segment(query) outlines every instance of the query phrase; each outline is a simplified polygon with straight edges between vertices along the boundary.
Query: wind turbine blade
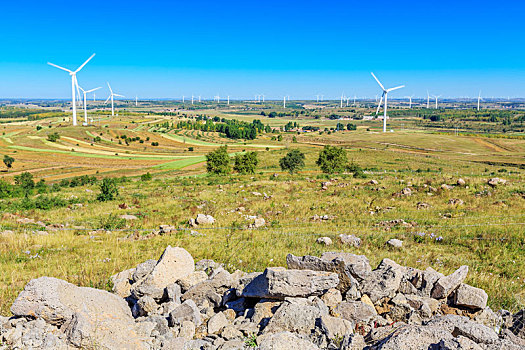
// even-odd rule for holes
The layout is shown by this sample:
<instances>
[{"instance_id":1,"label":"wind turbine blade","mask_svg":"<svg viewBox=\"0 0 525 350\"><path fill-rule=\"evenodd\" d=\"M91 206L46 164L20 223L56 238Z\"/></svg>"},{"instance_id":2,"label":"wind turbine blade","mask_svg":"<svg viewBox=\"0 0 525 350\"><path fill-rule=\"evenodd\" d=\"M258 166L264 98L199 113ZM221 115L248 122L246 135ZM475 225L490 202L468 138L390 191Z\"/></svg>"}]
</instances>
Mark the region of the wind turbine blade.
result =
<instances>
[{"instance_id":1,"label":"wind turbine blade","mask_svg":"<svg viewBox=\"0 0 525 350\"><path fill-rule=\"evenodd\" d=\"M371 74L383 90L384 92L385 90L385 88L384 87L378 79L374 74L372 71Z\"/></svg>"},{"instance_id":2,"label":"wind turbine blade","mask_svg":"<svg viewBox=\"0 0 525 350\"><path fill-rule=\"evenodd\" d=\"M95 55L95 53L93 54L78 68L75 72L76 73L80 71Z\"/></svg>"},{"instance_id":3,"label":"wind turbine blade","mask_svg":"<svg viewBox=\"0 0 525 350\"><path fill-rule=\"evenodd\" d=\"M84 92L89 93L95 91L99 89L101 89L101 87L96 87L98 88L95 88Z\"/></svg>"},{"instance_id":4,"label":"wind turbine blade","mask_svg":"<svg viewBox=\"0 0 525 350\"><path fill-rule=\"evenodd\" d=\"M403 85L400 86L388 89L387 92L389 92L399 89L406 87Z\"/></svg>"},{"instance_id":5,"label":"wind turbine blade","mask_svg":"<svg viewBox=\"0 0 525 350\"><path fill-rule=\"evenodd\" d=\"M108 97L104 103L106 103L104 104L108 103L109 99L110 101L111 96L112 95L108 96Z\"/></svg>"},{"instance_id":6,"label":"wind turbine blade","mask_svg":"<svg viewBox=\"0 0 525 350\"><path fill-rule=\"evenodd\" d=\"M70 73L74 73L72 71L68 69L57 65L49 62L48 61L48 65L50 65L57 68L65 71Z\"/></svg>"},{"instance_id":7,"label":"wind turbine blade","mask_svg":"<svg viewBox=\"0 0 525 350\"><path fill-rule=\"evenodd\" d=\"M115 96L121 97L125 97L125 96L117 94L112 94Z\"/></svg>"},{"instance_id":8,"label":"wind turbine blade","mask_svg":"<svg viewBox=\"0 0 525 350\"><path fill-rule=\"evenodd\" d=\"M113 92L109 83L108 81L107 83L108 87L111 93L112 95L113 93Z\"/></svg>"}]
</instances>

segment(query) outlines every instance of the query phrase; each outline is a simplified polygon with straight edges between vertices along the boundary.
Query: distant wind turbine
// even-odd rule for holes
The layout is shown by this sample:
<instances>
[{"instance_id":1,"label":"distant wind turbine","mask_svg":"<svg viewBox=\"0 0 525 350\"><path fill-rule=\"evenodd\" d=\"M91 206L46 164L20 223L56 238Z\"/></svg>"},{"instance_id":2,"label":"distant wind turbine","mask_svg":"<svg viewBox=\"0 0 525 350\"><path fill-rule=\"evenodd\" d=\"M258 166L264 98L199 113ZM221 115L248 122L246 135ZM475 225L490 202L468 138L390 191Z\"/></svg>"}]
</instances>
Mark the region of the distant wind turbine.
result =
<instances>
[{"instance_id":1,"label":"distant wind turbine","mask_svg":"<svg viewBox=\"0 0 525 350\"><path fill-rule=\"evenodd\" d=\"M432 96L435 98L435 108L438 109L438 98L442 96L440 95L437 96L435 95Z\"/></svg>"},{"instance_id":2,"label":"distant wind turbine","mask_svg":"<svg viewBox=\"0 0 525 350\"><path fill-rule=\"evenodd\" d=\"M430 107L430 101L429 103L430 99L430 96L428 90L427 91L427 109L431 108Z\"/></svg>"},{"instance_id":3,"label":"distant wind turbine","mask_svg":"<svg viewBox=\"0 0 525 350\"><path fill-rule=\"evenodd\" d=\"M386 132L386 125L387 113L388 93L390 92L404 87L404 85L399 86L392 88L386 89L374 74L373 71L371 74L379 85L383 91L382 98L384 95L384 109L383 128L383 132Z\"/></svg>"},{"instance_id":4,"label":"distant wind turbine","mask_svg":"<svg viewBox=\"0 0 525 350\"><path fill-rule=\"evenodd\" d=\"M77 81L76 74L95 56L94 52L77 70L73 71L49 62L47 63L50 65L57 68L65 71L69 73L71 77L72 81L72 98L73 124L75 127L77 124L76 97Z\"/></svg>"},{"instance_id":5,"label":"distant wind turbine","mask_svg":"<svg viewBox=\"0 0 525 350\"><path fill-rule=\"evenodd\" d=\"M109 83L108 81L107 83L108 87L110 91L110 95L105 102L106 104L111 98L111 104L112 116L114 116L114 96L121 97L125 97L125 96L113 93L113 92Z\"/></svg>"},{"instance_id":6,"label":"distant wind turbine","mask_svg":"<svg viewBox=\"0 0 525 350\"><path fill-rule=\"evenodd\" d=\"M87 113L87 104L86 95L91 92L93 92L101 88L102 87L98 87L90 90L85 91L82 87L78 86L79 88L83 93L84 114L84 125L86 125L88 124Z\"/></svg>"},{"instance_id":7,"label":"distant wind turbine","mask_svg":"<svg viewBox=\"0 0 525 350\"><path fill-rule=\"evenodd\" d=\"M481 98L481 91L480 89L478 96L477 107L477 111L480 111L480 101L484 99Z\"/></svg>"},{"instance_id":8,"label":"distant wind turbine","mask_svg":"<svg viewBox=\"0 0 525 350\"><path fill-rule=\"evenodd\" d=\"M411 96L410 96L405 97L409 99L409 109L413 108L412 107L412 98L415 96L413 95Z\"/></svg>"}]
</instances>

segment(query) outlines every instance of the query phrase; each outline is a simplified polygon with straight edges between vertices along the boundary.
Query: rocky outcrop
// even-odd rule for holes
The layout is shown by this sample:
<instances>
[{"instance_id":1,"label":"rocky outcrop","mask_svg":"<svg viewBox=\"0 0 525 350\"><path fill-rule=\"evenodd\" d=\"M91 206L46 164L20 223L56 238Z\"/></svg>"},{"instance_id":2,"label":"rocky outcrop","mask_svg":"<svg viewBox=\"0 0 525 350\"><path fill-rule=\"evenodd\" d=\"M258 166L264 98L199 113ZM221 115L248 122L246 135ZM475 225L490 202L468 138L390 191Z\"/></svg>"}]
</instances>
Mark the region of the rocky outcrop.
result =
<instances>
[{"instance_id":1,"label":"rocky outcrop","mask_svg":"<svg viewBox=\"0 0 525 350\"><path fill-rule=\"evenodd\" d=\"M288 269L280 267L268 268L263 272L226 271L222 265L209 260L194 262L190 254L182 248L167 247L159 260L150 260L112 276L113 293L91 288L79 287L55 278L43 277L30 281L11 307L13 318L0 317L0 349L182 349L271 349L388 350L469 349L473 350L502 349L518 350L525 348L524 309L513 315L507 311L493 312L487 305L487 295L483 290L463 283L469 270L464 265L447 277L431 268L421 270L402 266L389 259L384 259L373 271L366 256L347 253L327 252L320 257L287 255Z\"/></svg>"}]
</instances>

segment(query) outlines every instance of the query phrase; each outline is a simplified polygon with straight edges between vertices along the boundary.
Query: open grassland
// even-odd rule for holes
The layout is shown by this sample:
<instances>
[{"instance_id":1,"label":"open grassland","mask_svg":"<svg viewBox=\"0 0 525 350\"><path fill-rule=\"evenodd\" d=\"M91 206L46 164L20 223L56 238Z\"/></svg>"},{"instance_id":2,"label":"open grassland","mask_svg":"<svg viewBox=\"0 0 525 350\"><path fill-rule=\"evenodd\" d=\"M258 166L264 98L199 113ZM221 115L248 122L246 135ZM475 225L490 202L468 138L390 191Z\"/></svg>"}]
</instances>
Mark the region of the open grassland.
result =
<instances>
[{"instance_id":1,"label":"open grassland","mask_svg":"<svg viewBox=\"0 0 525 350\"><path fill-rule=\"evenodd\" d=\"M253 141L230 140L217 133L194 130L158 131L162 123L175 117L150 116L128 117L122 116L85 128L72 128L59 119L0 125L0 154L8 154L16 159L11 170L0 173L1 178L11 181L14 175L27 171L49 183L79 175L129 176L131 180L119 183L120 195L116 201L97 202L98 184L63 189L50 195L74 201L73 205L46 210L21 210L16 204L24 198L0 199L0 203L5 209L0 225L0 313L9 314L8 307L29 279L44 275L58 277L79 285L109 288L108 276L150 258L156 258L168 244L186 248L196 259L209 258L226 263L229 270L259 271L268 266L284 266L286 253L319 255L324 251L337 250L368 255L373 266L386 256L401 264L423 269L429 266L447 274L464 264L470 267L467 283L487 290L491 307L515 310L525 307L525 140L432 133L402 127L402 122L391 121L396 133L377 133L379 122L360 122L357 130L333 133L282 134L282 141L272 140L273 134L263 134ZM227 143L232 154L245 150L258 151L259 164L255 175L209 176L205 174L205 153ZM319 152L326 143L345 147L350 160L364 168L367 178L353 178L350 174L328 176L321 174L315 163ZM306 154L306 166L298 175L282 173L277 162L291 148L298 148ZM191 229L186 222L199 213L210 214L216 218L216 224ZM360 248L342 246L337 239L338 234L354 234L364 240ZM251 113L241 118L260 119L266 124L283 126L288 119L272 119ZM173 225L181 229L169 235L150 235L161 224ZM246 229L253 216L265 218L266 225L258 229ZM336 120L298 121L302 124L334 127ZM402 239L405 243L401 250L390 249L385 242L391 238ZM495 176L506 179L507 183L494 188L487 185L487 180ZM321 236L331 237L335 244L328 248L314 242ZM454 185L462 177L467 184L443 190L442 184ZM55 142L47 141L47 135L56 131L62 136ZM153 180L143 182L138 176L148 172L153 174ZM406 187L412 188L412 196L397 196ZM135 221L119 219L122 214L135 215ZM19 221L26 217L47 226ZM123 136L145 140L126 143ZM401 218L406 224L384 224ZM332 183L323 191L320 184L328 180ZM327 220L313 219L327 214ZM229 115L223 111L216 111L222 117ZM379 184L369 184L373 178Z\"/></svg>"}]
</instances>

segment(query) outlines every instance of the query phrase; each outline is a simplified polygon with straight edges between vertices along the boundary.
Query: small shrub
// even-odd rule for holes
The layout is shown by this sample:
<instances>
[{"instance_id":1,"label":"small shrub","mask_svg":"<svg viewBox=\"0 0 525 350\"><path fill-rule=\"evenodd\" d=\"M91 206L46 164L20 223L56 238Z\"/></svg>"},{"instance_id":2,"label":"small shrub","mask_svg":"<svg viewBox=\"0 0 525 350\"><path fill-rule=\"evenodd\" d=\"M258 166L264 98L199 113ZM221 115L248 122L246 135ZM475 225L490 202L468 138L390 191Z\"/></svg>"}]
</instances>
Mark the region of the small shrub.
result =
<instances>
[{"instance_id":1,"label":"small shrub","mask_svg":"<svg viewBox=\"0 0 525 350\"><path fill-rule=\"evenodd\" d=\"M106 230L110 230L121 229L125 227L126 225L126 220L121 218L117 215L113 213L105 217L101 218L99 222L99 227Z\"/></svg>"},{"instance_id":2,"label":"small shrub","mask_svg":"<svg viewBox=\"0 0 525 350\"><path fill-rule=\"evenodd\" d=\"M141 181L150 181L152 179L152 175L148 172L146 173L141 175Z\"/></svg>"},{"instance_id":3,"label":"small shrub","mask_svg":"<svg viewBox=\"0 0 525 350\"><path fill-rule=\"evenodd\" d=\"M49 134L47 138L48 141L55 142L59 140L60 139L60 135L56 132Z\"/></svg>"},{"instance_id":4,"label":"small shrub","mask_svg":"<svg viewBox=\"0 0 525 350\"><path fill-rule=\"evenodd\" d=\"M100 185L100 192L97 197L97 200L102 201L110 201L115 199L118 195L119 194L116 180L112 178L104 178L101 184Z\"/></svg>"},{"instance_id":5,"label":"small shrub","mask_svg":"<svg viewBox=\"0 0 525 350\"><path fill-rule=\"evenodd\" d=\"M289 171L290 175L297 171L304 167L305 163L304 164L305 156L300 150L294 149L287 153L285 157L281 158L279 162L280 166L283 171Z\"/></svg>"}]
</instances>

